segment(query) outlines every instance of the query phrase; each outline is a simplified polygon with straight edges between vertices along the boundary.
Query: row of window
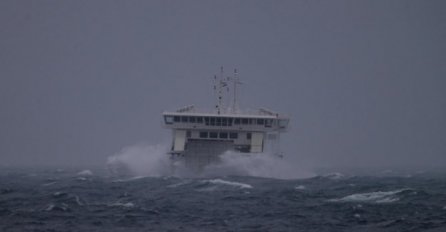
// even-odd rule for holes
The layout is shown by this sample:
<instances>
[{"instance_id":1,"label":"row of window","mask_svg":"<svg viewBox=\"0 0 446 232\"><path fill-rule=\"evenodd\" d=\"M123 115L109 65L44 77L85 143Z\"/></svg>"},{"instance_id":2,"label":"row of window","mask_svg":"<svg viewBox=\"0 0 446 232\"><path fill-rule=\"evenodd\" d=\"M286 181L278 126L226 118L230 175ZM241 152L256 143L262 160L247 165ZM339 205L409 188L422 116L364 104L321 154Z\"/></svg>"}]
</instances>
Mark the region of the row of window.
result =
<instances>
[{"instance_id":1,"label":"row of window","mask_svg":"<svg viewBox=\"0 0 446 232\"><path fill-rule=\"evenodd\" d=\"M244 125L263 125L266 127L272 127L272 119L268 119L242 118L237 118L215 117L205 117L185 116L165 116L165 124L182 123L203 123L208 126L221 126Z\"/></svg>"},{"instance_id":2,"label":"row of window","mask_svg":"<svg viewBox=\"0 0 446 232\"><path fill-rule=\"evenodd\" d=\"M209 132L203 131L199 133L199 138L203 138L218 139L238 139L238 133L232 132ZM248 139L252 138L251 137L251 133L248 133L247 136Z\"/></svg>"}]
</instances>

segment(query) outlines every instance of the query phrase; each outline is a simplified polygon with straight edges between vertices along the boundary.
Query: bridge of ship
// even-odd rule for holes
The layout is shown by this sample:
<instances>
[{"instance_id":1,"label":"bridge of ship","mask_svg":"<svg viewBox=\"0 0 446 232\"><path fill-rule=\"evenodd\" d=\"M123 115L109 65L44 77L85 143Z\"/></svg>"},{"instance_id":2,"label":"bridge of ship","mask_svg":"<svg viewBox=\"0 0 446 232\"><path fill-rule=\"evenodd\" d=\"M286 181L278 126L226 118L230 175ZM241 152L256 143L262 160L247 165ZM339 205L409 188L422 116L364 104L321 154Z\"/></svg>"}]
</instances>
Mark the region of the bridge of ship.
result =
<instances>
[{"instance_id":1,"label":"bridge of ship","mask_svg":"<svg viewBox=\"0 0 446 232\"><path fill-rule=\"evenodd\" d=\"M264 114L219 114L188 112L175 112L163 112L164 126L173 130L174 136L171 153L176 154L181 154L191 146L197 147L197 143L202 147L207 145L215 147L216 142L223 144L229 144L227 149L234 149L242 152L257 153L263 151L266 138L273 139L278 138L278 133L286 131L289 122L289 118L272 113Z\"/></svg>"}]
</instances>

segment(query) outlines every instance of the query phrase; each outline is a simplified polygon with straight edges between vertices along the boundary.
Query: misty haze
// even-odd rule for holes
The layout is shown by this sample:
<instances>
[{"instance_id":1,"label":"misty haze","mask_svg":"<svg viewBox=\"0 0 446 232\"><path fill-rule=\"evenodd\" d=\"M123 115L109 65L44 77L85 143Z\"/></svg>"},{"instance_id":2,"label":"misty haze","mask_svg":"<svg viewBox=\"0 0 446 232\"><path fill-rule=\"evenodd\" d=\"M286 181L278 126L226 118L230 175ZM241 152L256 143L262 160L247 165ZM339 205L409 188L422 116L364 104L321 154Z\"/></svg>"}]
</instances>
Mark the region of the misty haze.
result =
<instances>
[{"instance_id":1,"label":"misty haze","mask_svg":"<svg viewBox=\"0 0 446 232\"><path fill-rule=\"evenodd\" d=\"M445 1L366 1L236 1L113 1L58 1L2 0L0 4L0 231L439 231L446 230L446 5ZM224 97L220 106L219 93Z\"/></svg>"}]
</instances>

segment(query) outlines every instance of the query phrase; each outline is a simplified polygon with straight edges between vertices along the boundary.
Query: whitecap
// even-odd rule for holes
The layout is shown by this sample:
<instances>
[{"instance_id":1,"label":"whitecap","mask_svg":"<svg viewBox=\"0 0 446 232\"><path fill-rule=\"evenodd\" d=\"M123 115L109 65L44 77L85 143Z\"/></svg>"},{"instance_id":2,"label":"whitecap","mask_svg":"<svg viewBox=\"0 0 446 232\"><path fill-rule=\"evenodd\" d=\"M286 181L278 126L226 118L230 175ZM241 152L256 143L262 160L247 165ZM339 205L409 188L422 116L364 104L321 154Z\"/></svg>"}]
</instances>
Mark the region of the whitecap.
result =
<instances>
[{"instance_id":1,"label":"whitecap","mask_svg":"<svg viewBox=\"0 0 446 232\"><path fill-rule=\"evenodd\" d=\"M334 173L330 173L323 175L323 177L334 180L337 180L345 178L345 175L341 173L337 172L332 172Z\"/></svg>"},{"instance_id":2,"label":"whitecap","mask_svg":"<svg viewBox=\"0 0 446 232\"><path fill-rule=\"evenodd\" d=\"M395 197L386 197L388 198L379 199L381 200L376 200L375 203L390 203L395 202L399 200L399 198Z\"/></svg>"},{"instance_id":3,"label":"whitecap","mask_svg":"<svg viewBox=\"0 0 446 232\"><path fill-rule=\"evenodd\" d=\"M345 197L337 199L332 199L328 201L335 202L359 202L380 203L391 203L399 200L399 198L395 196L395 195L404 191L411 190L409 189L399 189L399 190L383 192L381 191L364 193L360 193L349 195Z\"/></svg>"},{"instance_id":4,"label":"whitecap","mask_svg":"<svg viewBox=\"0 0 446 232\"><path fill-rule=\"evenodd\" d=\"M75 199L76 203L80 206L83 206L84 204L76 194Z\"/></svg>"},{"instance_id":5,"label":"whitecap","mask_svg":"<svg viewBox=\"0 0 446 232\"><path fill-rule=\"evenodd\" d=\"M228 185L229 186L241 188L254 188L251 185L239 182L226 181L221 179L214 179L210 180L206 180L203 182L214 184Z\"/></svg>"},{"instance_id":6,"label":"whitecap","mask_svg":"<svg viewBox=\"0 0 446 232\"><path fill-rule=\"evenodd\" d=\"M46 211L52 211L54 209L55 205L53 204L49 204L45 210Z\"/></svg>"},{"instance_id":7,"label":"whitecap","mask_svg":"<svg viewBox=\"0 0 446 232\"><path fill-rule=\"evenodd\" d=\"M77 175L84 176L92 176L93 174L94 173L90 170L85 170L78 172Z\"/></svg>"},{"instance_id":8,"label":"whitecap","mask_svg":"<svg viewBox=\"0 0 446 232\"><path fill-rule=\"evenodd\" d=\"M168 155L166 155L169 146L159 145L147 145L141 144L123 148L120 152L107 158L107 166L110 173L114 175L132 175L157 177L169 175L171 174L171 163Z\"/></svg>"},{"instance_id":9,"label":"whitecap","mask_svg":"<svg viewBox=\"0 0 446 232\"><path fill-rule=\"evenodd\" d=\"M112 204L109 204L109 206L114 207L118 207L131 208L135 206L133 203L130 202L126 203L116 202Z\"/></svg>"},{"instance_id":10,"label":"whitecap","mask_svg":"<svg viewBox=\"0 0 446 232\"><path fill-rule=\"evenodd\" d=\"M208 176L206 177L217 176L235 175L240 176L249 176L280 179L298 179L314 177L316 175L297 164L288 158L281 158L267 152L264 153L252 154L241 153L232 151L228 151L221 155L220 156L220 162L206 166L201 176Z\"/></svg>"},{"instance_id":11,"label":"whitecap","mask_svg":"<svg viewBox=\"0 0 446 232\"><path fill-rule=\"evenodd\" d=\"M47 183L41 185L43 186L48 186L58 183L56 182L51 182Z\"/></svg>"},{"instance_id":12,"label":"whitecap","mask_svg":"<svg viewBox=\"0 0 446 232\"><path fill-rule=\"evenodd\" d=\"M45 209L45 211L51 211L56 210L67 211L69 209L67 204L63 203L61 204L60 205L60 206L53 204L49 204Z\"/></svg>"},{"instance_id":13,"label":"whitecap","mask_svg":"<svg viewBox=\"0 0 446 232\"><path fill-rule=\"evenodd\" d=\"M124 182L128 182L137 180L146 178L148 176L136 176L126 179L120 179L112 181L113 183Z\"/></svg>"},{"instance_id":14,"label":"whitecap","mask_svg":"<svg viewBox=\"0 0 446 232\"><path fill-rule=\"evenodd\" d=\"M191 181L189 180L185 181L183 181L178 183L172 184L167 186L167 188L174 188L185 185L191 183Z\"/></svg>"},{"instance_id":15,"label":"whitecap","mask_svg":"<svg viewBox=\"0 0 446 232\"><path fill-rule=\"evenodd\" d=\"M56 192L54 193L53 194L54 197L60 197L65 196L68 194L64 192Z\"/></svg>"}]
</instances>

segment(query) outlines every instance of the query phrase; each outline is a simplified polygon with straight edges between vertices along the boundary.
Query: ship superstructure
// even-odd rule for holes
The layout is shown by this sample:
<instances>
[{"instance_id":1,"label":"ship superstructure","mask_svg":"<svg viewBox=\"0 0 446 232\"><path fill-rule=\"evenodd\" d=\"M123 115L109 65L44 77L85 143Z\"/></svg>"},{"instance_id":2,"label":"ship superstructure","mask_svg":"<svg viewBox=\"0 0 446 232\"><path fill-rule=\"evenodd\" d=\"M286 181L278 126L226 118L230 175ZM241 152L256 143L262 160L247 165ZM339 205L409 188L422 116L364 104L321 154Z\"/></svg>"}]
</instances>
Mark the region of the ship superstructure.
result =
<instances>
[{"instance_id":1,"label":"ship superstructure","mask_svg":"<svg viewBox=\"0 0 446 232\"><path fill-rule=\"evenodd\" d=\"M279 144L280 133L287 131L289 121L289 117L264 108L253 111L239 110L237 106L237 95L236 88L239 83L236 69L234 72L234 76L223 78L223 69L221 69L221 73L219 77L215 76L214 88L217 98L217 103L214 110L208 112L196 109L193 105L184 107L175 111L163 113L163 119L165 127L172 130L173 138L171 149L169 153L173 158L179 158L184 159L188 166L195 166L199 167L219 160L219 156L226 151L231 150L243 153L263 153L267 148L269 152L280 155ZM228 93L232 81L234 87L232 91L233 95L232 103L232 107L225 107L222 102L224 97L223 90Z\"/></svg>"}]
</instances>

